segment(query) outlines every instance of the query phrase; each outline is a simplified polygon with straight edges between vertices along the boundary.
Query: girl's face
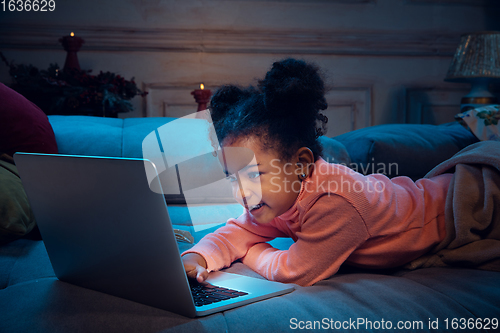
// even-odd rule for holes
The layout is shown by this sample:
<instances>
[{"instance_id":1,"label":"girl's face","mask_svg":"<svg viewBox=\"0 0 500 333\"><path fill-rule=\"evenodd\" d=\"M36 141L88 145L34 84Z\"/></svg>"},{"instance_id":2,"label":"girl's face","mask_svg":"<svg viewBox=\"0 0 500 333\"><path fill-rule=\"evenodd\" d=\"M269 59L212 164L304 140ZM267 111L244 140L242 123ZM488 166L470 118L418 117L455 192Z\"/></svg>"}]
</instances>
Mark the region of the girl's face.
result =
<instances>
[{"instance_id":1,"label":"girl's face","mask_svg":"<svg viewBox=\"0 0 500 333\"><path fill-rule=\"evenodd\" d=\"M256 137L252 136L237 140L223 148L243 148L247 151L251 150L254 155L253 160L247 157L245 161L234 154L222 162L232 186L233 195L240 204L245 207L258 223L268 223L278 216L283 214L292 207L301 189L301 182L298 176L303 170L298 167L294 158L289 162L281 160L278 154L271 149L263 150L260 140Z\"/></svg>"}]
</instances>

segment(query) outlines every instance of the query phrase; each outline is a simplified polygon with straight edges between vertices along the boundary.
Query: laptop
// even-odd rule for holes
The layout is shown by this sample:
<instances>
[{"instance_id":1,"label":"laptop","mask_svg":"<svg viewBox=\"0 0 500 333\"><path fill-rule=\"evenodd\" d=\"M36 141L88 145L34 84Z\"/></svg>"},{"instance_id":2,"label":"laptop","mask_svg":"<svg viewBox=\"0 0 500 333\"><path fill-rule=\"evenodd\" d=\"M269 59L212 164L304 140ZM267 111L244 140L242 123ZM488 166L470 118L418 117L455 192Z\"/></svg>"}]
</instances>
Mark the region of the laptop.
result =
<instances>
[{"instance_id":1,"label":"laptop","mask_svg":"<svg viewBox=\"0 0 500 333\"><path fill-rule=\"evenodd\" d=\"M155 171L155 165L148 160L140 159L24 153L15 153L14 158L56 276L61 281L109 294L190 317L203 316L290 292L294 289L293 285L222 272L211 272L206 285L198 285L186 277L164 196L150 190L145 170L149 172Z\"/></svg>"}]
</instances>

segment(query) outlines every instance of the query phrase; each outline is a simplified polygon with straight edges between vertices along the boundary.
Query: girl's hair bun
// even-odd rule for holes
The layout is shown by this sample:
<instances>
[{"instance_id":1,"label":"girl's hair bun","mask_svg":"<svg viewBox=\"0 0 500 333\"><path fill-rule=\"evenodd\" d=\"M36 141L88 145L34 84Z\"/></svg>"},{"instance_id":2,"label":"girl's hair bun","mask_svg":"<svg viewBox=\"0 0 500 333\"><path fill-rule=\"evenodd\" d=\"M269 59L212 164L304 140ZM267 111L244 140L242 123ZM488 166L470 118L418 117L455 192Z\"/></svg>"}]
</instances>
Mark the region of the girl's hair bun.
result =
<instances>
[{"instance_id":1,"label":"girl's hair bun","mask_svg":"<svg viewBox=\"0 0 500 333\"><path fill-rule=\"evenodd\" d=\"M266 74L265 79L259 82L259 87L264 95L264 102L268 111L277 117L282 117L288 115L296 117L300 115L303 116L307 115L311 116L315 116L319 111L327 108L327 104L324 96L325 92L324 83L319 73L319 69L313 65L301 60L291 59L285 59L274 63L270 71Z\"/></svg>"},{"instance_id":2,"label":"girl's hair bun","mask_svg":"<svg viewBox=\"0 0 500 333\"><path fill-rule=\"evenodd\" d=\"M240 87L233 85L223 85L218 89L212 97L210 103L209 108L211 115L213 121L217 121L227 115L230 111L235 109L239 105L248 99L253 95L258 94L257 90L252 86L242 89Z\"/></svg>"},{"instance_id":3,"label":"girl's hair bun","mask_svg":"<svg viewBox=\"0 0 500 333\"><path fill-rule=\"evenodd\" d=\"M210 103L209 110L210 108L211 116L213 121L219 119L228 113L228 111L238 104L239 102L245 95L244 91L238 87L234 85L223 85L218 89L212 97Z\"/></svg>"}]
</instances>

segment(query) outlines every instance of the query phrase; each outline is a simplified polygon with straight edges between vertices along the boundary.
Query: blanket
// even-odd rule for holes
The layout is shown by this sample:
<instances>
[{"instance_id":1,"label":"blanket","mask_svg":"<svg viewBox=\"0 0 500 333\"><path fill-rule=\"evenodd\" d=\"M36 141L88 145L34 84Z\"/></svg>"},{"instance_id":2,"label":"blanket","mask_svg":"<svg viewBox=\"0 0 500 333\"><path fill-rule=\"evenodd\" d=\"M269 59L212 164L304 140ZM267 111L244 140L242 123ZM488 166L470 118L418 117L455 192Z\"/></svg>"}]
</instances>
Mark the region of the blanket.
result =
<instances>
[{"instance_id":1,"label":"blanket","mask_svg":"<svg viewBox=\"0 0 500 333\"><path fill-rule=\"evenodd\" d=\"M454 173L448 192L445 207L446 229L447 233L445 239L426 255L409 263L406 268L412 269L437 266L441 267L450 266L468 267L489 270L500 271L500 142L484 141L466 147L451 158L438 165L425 176L427 178L450 172Z\"/></svg>"}]
</instances>

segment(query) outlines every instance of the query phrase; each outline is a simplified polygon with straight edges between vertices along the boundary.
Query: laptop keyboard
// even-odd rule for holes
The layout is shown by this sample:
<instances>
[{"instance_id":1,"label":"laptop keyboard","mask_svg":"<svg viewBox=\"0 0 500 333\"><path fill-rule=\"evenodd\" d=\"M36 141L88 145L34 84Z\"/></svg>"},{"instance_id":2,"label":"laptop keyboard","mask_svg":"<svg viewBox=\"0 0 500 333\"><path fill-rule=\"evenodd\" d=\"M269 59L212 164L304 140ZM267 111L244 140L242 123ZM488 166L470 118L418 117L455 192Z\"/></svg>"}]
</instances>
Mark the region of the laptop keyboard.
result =
<instances>
[{"instance_id":1,"label":"laptop keyboard","mask_svg":"<svg viewBox=\"0 0 500 333\"><path fill-rule=\"evenodd\" d=\"M249 294L248 293L231 289L216 286L209 284L201 284L196 281L190 281L191 290L194 300L195 306L201 306L210 304L242 296Z\"/></svg>"}]
</instances>

